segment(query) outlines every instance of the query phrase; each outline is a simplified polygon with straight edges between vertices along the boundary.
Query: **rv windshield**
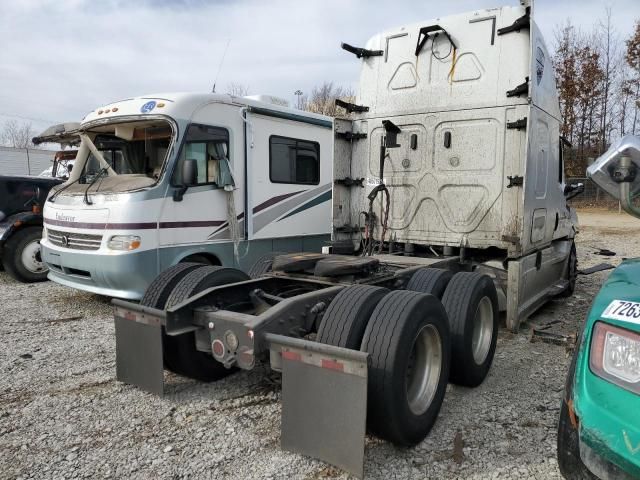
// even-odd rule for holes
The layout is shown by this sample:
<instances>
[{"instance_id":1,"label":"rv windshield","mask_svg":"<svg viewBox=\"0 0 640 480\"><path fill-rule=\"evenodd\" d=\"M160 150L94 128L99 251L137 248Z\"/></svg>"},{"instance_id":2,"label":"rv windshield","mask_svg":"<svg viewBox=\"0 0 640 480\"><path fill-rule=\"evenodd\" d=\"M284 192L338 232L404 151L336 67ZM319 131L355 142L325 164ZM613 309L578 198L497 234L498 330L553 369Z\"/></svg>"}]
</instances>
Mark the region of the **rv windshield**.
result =
<instances>
[{"instance_id":1,"label":"rv windshield","mask_svg":"<svg viewBox=\"0 0 640 480\"><path fill-rule=\"evenodd\" d=\"M78 155L74 166L80 171L72 176L75 181L75 185L69 185L65 193L83 192L99 173L101 178L91 188L91 193L125 191L147 187L155 184L161 175L173 134L171 126L165 120L150 121L146 120L123 123L106 124L86 129L81 136L84 155Z\"/></svg>"}]
</instances>

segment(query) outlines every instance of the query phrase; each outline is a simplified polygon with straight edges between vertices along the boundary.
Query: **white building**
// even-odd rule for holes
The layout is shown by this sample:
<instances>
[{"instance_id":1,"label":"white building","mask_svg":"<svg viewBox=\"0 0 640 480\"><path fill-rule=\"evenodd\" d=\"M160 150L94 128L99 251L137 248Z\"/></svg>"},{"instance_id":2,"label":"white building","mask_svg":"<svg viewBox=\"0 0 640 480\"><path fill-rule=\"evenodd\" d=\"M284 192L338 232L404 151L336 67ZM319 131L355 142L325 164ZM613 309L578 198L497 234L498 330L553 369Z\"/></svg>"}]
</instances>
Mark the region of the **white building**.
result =
<instances>
[{"instance_id":1,"label":"white building","mask_svg":"<svg viewBox=\"0 0 640 480\"><path fill-rule=\"evenodd\" d=\"M47 150L31 148L27 149L0 146L0 175L38 175L51 165L55 154L55 150Z\"/></svg>"}]
</instances>

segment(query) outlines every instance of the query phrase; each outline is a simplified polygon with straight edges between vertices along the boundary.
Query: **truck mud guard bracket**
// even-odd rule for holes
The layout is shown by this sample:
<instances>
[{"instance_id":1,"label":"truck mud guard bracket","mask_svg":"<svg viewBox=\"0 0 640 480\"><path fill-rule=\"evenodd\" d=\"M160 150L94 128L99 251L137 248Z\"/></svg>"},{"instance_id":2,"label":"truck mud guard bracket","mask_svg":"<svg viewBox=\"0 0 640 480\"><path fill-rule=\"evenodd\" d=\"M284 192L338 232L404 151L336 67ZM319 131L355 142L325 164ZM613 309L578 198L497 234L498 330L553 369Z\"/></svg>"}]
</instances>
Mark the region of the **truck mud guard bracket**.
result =
<instances>
[{"instance_id":1,"label":"truck mud guard bracket","mask_svg":"<svg viewBox=\"0 0 640 480\"><path fill-rule=\"evenodd\" d=\"M515 175L517 176L506 176L509 181L507 188L511 188L515 186L523 186L524 178L521 176Z\"/></svg>"},{"instance_id":2,"label":"truck mud guard bracket","mask_svg":"<svg viewBox=\"0 0 640 480\"><path fill-rule=\"evenodd\" d=\"M353 46L346 43L341 43L341 48L351 53L355 54L357 58L366 58L374 56L383 56L383 50L370 50Z\"/></svg>"},{"instance_id":3,"label":"truck mud guard bracket","mask_svg":"<svg viewBox=\"0 0 640 480\"><path fill-rule=\"evenodd\" d=\"M351 103L338 99L335 100L335 105L339 107L343 108L349 113L357 112L355 113L368 112L370 107L366 106L358 105Z\"/></svg>"},{"instance_id":4,"label":"truck mud guard bracket","mask_svg":"<svg viewBox=\"0 0 640 480\"><path fill-rule=\"evenodd\" d=\"M507 122L506 127L508 129L512 129L521 130L526 129L527 125L527 119L525 116L524 118L517 120L513 122Z\"/></svg>"},{"instance_id":5,"label":"truck mud guard bracket","mask_svg":"<svg viewBox=\"0 0 640 480\"><path fill-rule=\"evenodd\" d=\"M529 77L527 76L522 84L520 84L511 90L506 91L506 96L509 97L518 97L522 95L527 95L528 91Z\"/></svg>"},{"instance_id":6,"label":"truck mud guard bracket","mask_svg":"<svg viewBox=\"0 0 640 480\"><path fill-rule=\"evenodd\" d=\"M344 177L346 178L336 179L334 180L334 184L337 185L341 185L347 187L358 186L364 188L364 178L358 178Z\"/></svg>"},{"instance_id":7,"label":"truck mud guard bracket","mask_svg":"<svg viewBox=\"0 0 640 480\"><path fill-rule=\"evenodd\" d=\"M111 302L115 307L114 315L115 323L116 351L116 377L118 381L134 385L146 391L160 396L164 395L164 374L162 336L162 326L164 319L165 312L116 299Z\"/></svg>"},{"instance_id":8,"label":"truck mud guard bracket","mask_svg":"<svg viewBox=\"0 0 640 480\"><path fill-rule=\"evenodd\" d=\"M433 36L433 41L440 33L444 34L451 44L454 50L458 50L456 45L447 31L439 25L435 24L435 25L426 26L419 29L418 38L415 51L416 58L420 53L422 49L430 37Z\"/></svg>"},{"instance_id":9,"label":"truck mud guard bracket","mask_svg":"<svg viewBox=\"0 0 640 480\"><path fill-rule=\"evenodd\" d=\"M350 234L363 232L365 230L364 227L358 226L353 226L349 224L345 224L345 225L339 227L335 227L334 230L337 234L338 233Z\"/></svg>"},{"instance_id":10,"label":"truck mud guard bracket","mask_svg":"<svg viewBox=\"0 0 640 480\"><path fill-rule=\"evenodd\" d=\"M335 132L335 138L339 139L343 139L349 141L362 139L367 138L367 133L353 132Z\"/></svg>"},{"instance_id":11,"label":"truck mud guard bracket","mask_svg":"<svg viewBox=\"0 0 640 480\"><path fill-rule=\"evenodd\" d=\"M497 32L498 36L508 33L513 32L519 32L523 29L530 29L530 7L526 7L524 15L515 20L513 24L509 26L498 29Z\"/></svg>"},{"instance_id":12,"label":"truck mud guard bracket","mask_svg":"<svg viewBox=\"0 0 640 480\"><path fill-rule=\"evenodd\" d=\"M364 448L367 402L367 353L274 334L266 334L265 339L269 345L272 368L282 371L282 400L281 445L283 449L323 460L362 479L364 471Z\"/></svg>"}]
</instances>

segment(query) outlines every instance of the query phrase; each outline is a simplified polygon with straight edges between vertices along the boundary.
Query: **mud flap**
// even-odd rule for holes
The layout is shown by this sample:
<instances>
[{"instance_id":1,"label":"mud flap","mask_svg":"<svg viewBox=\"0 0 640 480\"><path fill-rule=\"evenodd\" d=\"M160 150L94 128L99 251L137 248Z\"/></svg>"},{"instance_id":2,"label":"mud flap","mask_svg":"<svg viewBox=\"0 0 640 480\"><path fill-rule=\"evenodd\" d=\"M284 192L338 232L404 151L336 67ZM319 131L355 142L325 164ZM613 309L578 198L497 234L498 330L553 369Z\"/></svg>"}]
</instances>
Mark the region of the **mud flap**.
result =
<instances>
[{"instance_id":1,"label":"mud flap","mask_svg":"<svg viewBox=\"0 0 640 480\"><path fill-rule=\"evenodd\" d=\"M164 378L162 340L162 318L165 312L118 300L112 300L115 307L116 365L116 376L118 381L134 385L148 392L162 396L164 392Z\"/></svg>"},{"instance_id":2,"label":"mud flap","mask_svg":"<svg viewBox=\"0 0 640 480\"><path fill-rule=\"evenodd\" d=\"M328 462L358 477L363 478L364 448L367 402L367 353L267 333L266 338L270 348L272 369L282 370L282 400L281 447L286 450L302 454Z\"/></svg>"}]
</instances>

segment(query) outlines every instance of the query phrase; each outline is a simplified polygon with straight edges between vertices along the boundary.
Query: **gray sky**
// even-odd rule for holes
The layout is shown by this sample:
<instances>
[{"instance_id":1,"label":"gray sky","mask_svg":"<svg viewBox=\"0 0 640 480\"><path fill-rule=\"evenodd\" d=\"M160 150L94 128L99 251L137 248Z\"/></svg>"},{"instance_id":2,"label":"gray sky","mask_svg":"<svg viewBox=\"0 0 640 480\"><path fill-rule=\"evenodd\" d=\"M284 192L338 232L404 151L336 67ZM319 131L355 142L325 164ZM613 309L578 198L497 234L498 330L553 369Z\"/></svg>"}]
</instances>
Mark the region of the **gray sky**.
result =
<instances>
[{"instance_id":1,"label":"gray sky","mask_svg":"<svg viewBox=\"0 0 640 480\"><path fill-rule=\"evenodd\" d=\"M508 4L517 5L519 0L458 0L446 2L431 0L321 0L155 0L138 1L116 0L0 0L0 123L10 118L30 120L38 132L55 122L80 120L88 111L108 102L143 94L174 91L210 91L226 44L230 42L216 91L224 92L231 81L248 85L252 94L262 93L280 96L294 102L293 91L300 89L306 93L327 79L340 85L356 87L359 63L354 56L339 49L340 41L361 45L376 32L398 25L409 24L445 15ZM535 17L551 47L554 28L569 17L574 25L588 31L607 6L612 6L614 24L621 35L626 36L632 31L634 19L640 17L640 2L636 0L538 0L535 4Z\"/></svg>"}]
</instances>

